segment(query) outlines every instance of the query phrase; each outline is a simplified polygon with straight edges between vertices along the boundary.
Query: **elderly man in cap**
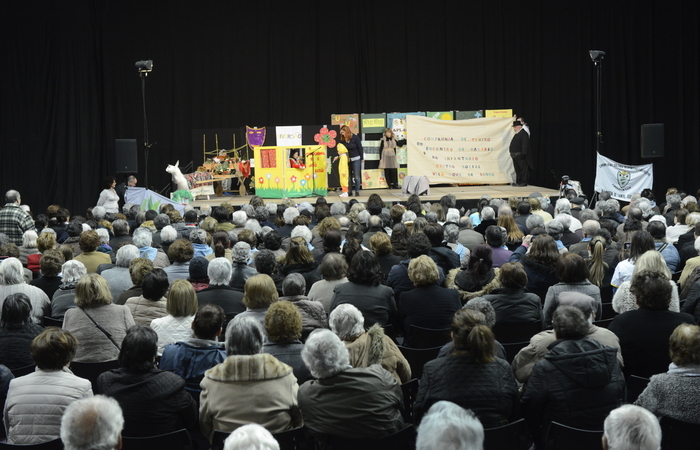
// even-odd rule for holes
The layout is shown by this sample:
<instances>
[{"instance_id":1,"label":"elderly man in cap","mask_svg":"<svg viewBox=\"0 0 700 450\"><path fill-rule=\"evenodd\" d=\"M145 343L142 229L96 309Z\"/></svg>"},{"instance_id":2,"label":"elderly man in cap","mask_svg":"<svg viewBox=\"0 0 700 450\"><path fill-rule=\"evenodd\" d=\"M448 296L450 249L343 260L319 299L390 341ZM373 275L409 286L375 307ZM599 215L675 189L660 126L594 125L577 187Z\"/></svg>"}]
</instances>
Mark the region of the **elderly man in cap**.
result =
<instances>
[{"instance_id":1,"label":"elderly man in cap","mask_svg":"<svg viewBox=\"0 0 700 450\"><path fill-rule=\"evenodd\" d=\"M514 167L516 175L516 181L514 185L519 186L527 186L528 178L528 168L532 165L531 162L529 135L526 131L523 131L522 123L519 121L514 121L513 124L514 135L509 148L510 155L513 160Z\"/></svg>"}]
</instances>

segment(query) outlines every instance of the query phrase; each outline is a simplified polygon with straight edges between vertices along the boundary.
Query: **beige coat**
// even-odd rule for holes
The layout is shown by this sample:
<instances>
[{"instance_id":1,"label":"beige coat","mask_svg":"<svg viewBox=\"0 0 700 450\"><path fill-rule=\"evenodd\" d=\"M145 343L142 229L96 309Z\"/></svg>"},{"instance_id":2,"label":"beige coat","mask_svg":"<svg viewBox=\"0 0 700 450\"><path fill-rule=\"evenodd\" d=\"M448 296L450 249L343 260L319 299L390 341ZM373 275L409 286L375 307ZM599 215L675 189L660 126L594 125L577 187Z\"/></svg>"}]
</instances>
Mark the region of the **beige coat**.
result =
<instances>
[{"instance_id":1,"label":"beige coat","mask_svg":"<svg viewBox=\"0 0 700 450\"><path fill-rule=\"evenodd\" d=\"M291 367L281 362L269 354L227 356L225 361L206 371L204 378L200 384L202 390L200 398L200 424L202 433L211 440L214 430L230 432L245 424L256 423L264 427L272 433L277 433L301 426L303 422L297 401L298 384Z\"/></svg>"},{"instance_id":2,"label":"beige coat","mask_svg":"<svg viewBox=\"0 0 700 450\"><path fill-rule=\"evenodd\" d=\"M144 296L128 298L126 305L130 309L135 325L150 326L152 320L163 317L168 315L166 308L167 299L164 297L159 300L154 302L143 297Z\"/></svg>"},{"instance_id":3,"label":"beige coat","mask_svg":"<svg viewBox=\"0 0 700 450\"><path fill-rule=\"evenodd\" d=\"M350 365L355 368L365 368L375 364L381 364L383 368L390 372L400 385L405 383L411 379L411 368L408 362L391 338L385 335L381 326L375 324L365 333L353 340L344 341L350 355Z\"/></svg>"}]
</instances>

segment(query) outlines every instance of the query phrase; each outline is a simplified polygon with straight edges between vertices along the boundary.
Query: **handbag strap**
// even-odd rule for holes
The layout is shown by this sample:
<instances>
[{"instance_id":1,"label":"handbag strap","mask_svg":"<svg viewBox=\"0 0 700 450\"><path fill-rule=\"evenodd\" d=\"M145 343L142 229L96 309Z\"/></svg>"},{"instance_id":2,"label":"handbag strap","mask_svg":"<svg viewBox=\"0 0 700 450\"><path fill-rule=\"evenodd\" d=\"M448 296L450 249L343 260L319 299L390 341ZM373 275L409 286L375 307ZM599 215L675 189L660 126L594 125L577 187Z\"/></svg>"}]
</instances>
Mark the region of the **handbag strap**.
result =
<instances>
[{"instance_id":1,"label":"handbag strap","mask_svg":"<svg viewBox=\"0 0 700 450\"><path fill-rule=\"evenodd\" d=\"M110 341L118 350L120 350L120 346L116 343L112 337L112 335L107 331L98 323L83 309L81 309L84 313L93 323Z\"/></svg>"}]
</instances>

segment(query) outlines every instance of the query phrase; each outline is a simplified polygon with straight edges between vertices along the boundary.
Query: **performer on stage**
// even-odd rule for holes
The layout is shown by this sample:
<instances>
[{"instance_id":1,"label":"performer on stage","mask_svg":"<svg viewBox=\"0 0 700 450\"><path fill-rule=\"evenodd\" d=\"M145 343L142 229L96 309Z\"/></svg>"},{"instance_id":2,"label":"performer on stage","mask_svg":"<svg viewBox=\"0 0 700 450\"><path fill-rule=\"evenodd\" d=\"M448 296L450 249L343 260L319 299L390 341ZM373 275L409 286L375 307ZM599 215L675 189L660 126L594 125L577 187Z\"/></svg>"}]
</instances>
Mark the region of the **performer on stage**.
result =
<instances>
[{"instance_id":1,"label":"performer on stage","mask_svg":"<svg viewBox=\"0 0 700 450\"><path fill-rule=\"evenodd\" d=\"M350 179L350 189L349 196L352 196L353 184L354 186L355 195L359 197L359 193L361 186L361 170L364 159L363 149L360 138L352 132L348 126L342 126L340 131L341 137L341 142L344 144L348 151Z\"/></svg>"},{"instance_id":2,"label":"performer on stage","mask_svg":"<svg viewBox=\"0 0 700 450\"><path fill-rule=\"evenodd\" d=\"M118 213L119 209L118 205L119 197L115 190L116 184L116 179L112 176L106 178L104 183L104 187L97 202L96 206L103 206L106 212L113 213Z\"/></svg>"},{"instance_id":3,"label":"performer on stage","mask_svg":"<svg viewBox=\"0 0 700 450\"><path fill-rule=\"evenodd\" d=\"M396 148L406 145L406 141L405 139L397 141L391 128L386 128L380 143L379 151L380 153L380 159L379 168L384 170L387 183L389 188L398 189L399 187L397 174L399 165L396 156Z\"/></svg>"},{"instance_id":4,"label":"performer on stage","mask_svg":"<svg viewBox=\"0 0 700 450\"><path fill-rule=\"evenodd\" d=\"M338 156L334 157L333 162L339 160L338 168L338 172L339 182L340 183L342 192L339 196L342 197L348 197L348 180L349 176L348 161L348 151L345 145L340 142L337 146Z\"/></svg>"},{"instance_id":5,"label":"performer on stage","mask_svg":"<svg viewBox=\"0 0 700 450\"><path fill-rule=\"evenodd\" d=\"M305 169L306 167L303 160L300 158L299 151L297 150L293 150L292 154L289 160L290 166L292 168L301 169Z\"/></svg>"},{"instance_id":6,"label":"performer on stage","mask_svg":"<svg viewBox=\"0 0 700 450\"><path fill-rule=\"evenodd\" d=\"M515 134L510 144L509 151L512 158L516 175L516 182L512 184L515 186L527 186L528 182L528 171L529 167L532 167L532 162L529 145L529 134L522 129L522 124L519 120L513 121L513 129Z\"/></svg>"}]
</instances>

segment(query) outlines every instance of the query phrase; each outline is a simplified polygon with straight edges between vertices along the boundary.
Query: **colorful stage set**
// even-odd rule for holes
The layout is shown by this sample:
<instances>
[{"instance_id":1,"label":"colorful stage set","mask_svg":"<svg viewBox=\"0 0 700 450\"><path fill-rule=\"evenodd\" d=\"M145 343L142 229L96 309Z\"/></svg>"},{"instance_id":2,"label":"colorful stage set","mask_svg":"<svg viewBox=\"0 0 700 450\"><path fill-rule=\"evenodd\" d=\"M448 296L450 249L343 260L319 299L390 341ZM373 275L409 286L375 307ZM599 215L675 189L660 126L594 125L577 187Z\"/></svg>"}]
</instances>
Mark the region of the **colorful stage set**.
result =
<instances>
[{"instance_id":1,"label":"colorful stage set","mask_svg":"<svg viewBox=\"0 0 700 450\"><path fill-rule=\"evenodd\" d=\"M193 142L204 146L204 162L199 170L212 173L211 177L184 175L191 184L194 206L225 200L235 205L248 203L250 195L226 195L212 198L213 189L202 199L202 185L211 186L212 181L224 181L224 191L227 187L226 178L245 179L240 172L250 171L250 187L255 187L255 194L267 199L298 198L323 196L336 197L347 189L347 158L343 158L339 129L345 124L361 138L365 154L362 175L362 199L377 191L387 202L404 201L410 193L406 186L419 179L430 188L421 192L426 201L436 200L446 194L454 194L460 200L477 199L486 194L494 196L526 196L533 191L552 196L559 195L557 190L533 186L512 188L513 166L508 149L513 133L512 128L513 116L511 110L365 114L333 114L329 125L305 126L250 127L224 130L193 130ZM385 128L391 128L397 140L406 139L406 145L397 149L398 178L404 189L388 189L383 169L379 169L379 143ZM229 141L231 150L219 149L219 139ZM207 150L207 142L216 144L214 150ZM237 142L246 142L238 148Z\"/></svg>"}]
</instances>

